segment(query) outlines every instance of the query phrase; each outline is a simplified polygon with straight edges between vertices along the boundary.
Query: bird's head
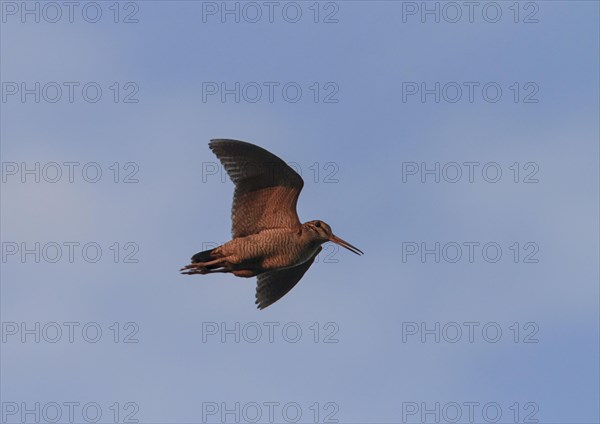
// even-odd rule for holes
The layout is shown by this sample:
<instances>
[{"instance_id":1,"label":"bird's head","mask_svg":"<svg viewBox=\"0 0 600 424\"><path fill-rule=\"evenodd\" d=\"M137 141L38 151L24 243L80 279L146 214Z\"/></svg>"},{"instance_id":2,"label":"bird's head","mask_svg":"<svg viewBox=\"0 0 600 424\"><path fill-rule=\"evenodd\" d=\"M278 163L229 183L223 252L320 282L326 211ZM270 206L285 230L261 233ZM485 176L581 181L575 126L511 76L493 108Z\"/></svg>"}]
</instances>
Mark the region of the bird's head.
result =
<instances>
[{"instance_id":1,"label":"bird's head","mask_svg":"<svg viewBox=\"0 0 600 424\"><path fill-rule=\"evenodd\" d=\"M321 244L330 241L339 245L345 248L358 255L362 255L364 253L361 250L333 234L330 226L326 223L322 221L316 220L307 222L302 225L303 229L307 231L313 239L318 241L320 245Z\"/></svg>"}]
</instances>

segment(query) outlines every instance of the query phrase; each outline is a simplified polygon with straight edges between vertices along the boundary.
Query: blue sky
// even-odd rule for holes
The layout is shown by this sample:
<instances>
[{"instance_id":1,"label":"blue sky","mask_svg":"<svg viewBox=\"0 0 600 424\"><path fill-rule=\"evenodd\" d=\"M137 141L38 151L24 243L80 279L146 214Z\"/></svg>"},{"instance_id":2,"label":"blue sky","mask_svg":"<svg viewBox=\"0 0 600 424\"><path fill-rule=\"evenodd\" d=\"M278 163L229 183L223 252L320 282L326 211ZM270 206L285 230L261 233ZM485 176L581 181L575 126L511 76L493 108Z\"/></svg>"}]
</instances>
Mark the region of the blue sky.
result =
<instances>
[{"instance_id":1,"label":"blue sky","mask_svg":"<svg viewBox=\"0 0 600 424\"><path fill-rule=\"evenodd\" d=\"M24 408L40 410L40 422L52 417L53 401L61 405L61 422L69 422L65 402L96 403L102 412L101 422L114 422L114 409L145 423L251 422L258 403L262 422L269 422L269 404L274 401L274 422L292 422L299 406L301 422L325 421L327 417L346 423L447 422L469 422L469 404L476 403L473 422L492 422L499 408L498 422L524 422L527 416L545 423L595 423L599 421L599 280L598 269L599 11L597 2L520 2L516 10L512 2L480 3L471 20L465 3L438 3L440 19L422 14L422 2L320 2L274 3L272 23L265 3L239 4L240 17L221 15L224 2L142 1L120 4L117 18L113 2L98 2L102 15L93 23L95 8L79 2L69 23L67 5L56 24L52 8L40 4L40 23L31 15L21 16L21 2L2 2L0 70L4 100L0 105L2 172L1 394L3 421L21 422ZM342 237L366 252L362 258L330 246L291 293L264 311L254 309L255 282L226 275L183 277L176 271L206 244L229 240L232 183L205 172L217 162L206 144L212 138L237 138L258 144L299 167L306 184L297 207L301 221L323 219ZM234 89L239 82L239 98L208 93L206 87ZM82 87L101 88L103 97L95 103L85 100ZM22 87L32 89L40 82L39 104L32 93L21 98ZM40 182L22 170L40 163ZM31 254L21 257L22 248L34 249L40 243L40 262ZM440 183L422 171L438 164ZM434 249L439 242L439 261L420 249ZM75 409L75 422L94 418ZM434 94L407 94L413 88L434 90ZM455 4L461 7L462 18L452 24ZM50 102L57 85L63 90L61 100ZM56 162L63 176L52 184L54 166ZM287 101L297 88L303 91L298 102ZM51 344L54 322L63 333ZM91 264L95 246L102 248L101 258ZM248 342L257 326L262 332L256 343ZM459 165L462 177L452 184L455 164ZM72 184L65 162L75 162ZM503 250L496 263L491 260L496 245ZM457 327L463 332L456 342L449 342ZM221 415L238 404L239 414ZM92 344L97 327L103 331L99 341ZM290 342L298 328L303 332L296 343ZM74 87L72 103L68 101L68 84ZM57 244L62 256L52 264ZM416 175L402 174L416 164ZM75 340L67 340L71 321ZM21 323L34 332L23 336ZM503 95L492 103L497 86ZM457 245L463 255L454 263ZM254 21L255 4L262 17Z\"/></svg>"}]
</instances>

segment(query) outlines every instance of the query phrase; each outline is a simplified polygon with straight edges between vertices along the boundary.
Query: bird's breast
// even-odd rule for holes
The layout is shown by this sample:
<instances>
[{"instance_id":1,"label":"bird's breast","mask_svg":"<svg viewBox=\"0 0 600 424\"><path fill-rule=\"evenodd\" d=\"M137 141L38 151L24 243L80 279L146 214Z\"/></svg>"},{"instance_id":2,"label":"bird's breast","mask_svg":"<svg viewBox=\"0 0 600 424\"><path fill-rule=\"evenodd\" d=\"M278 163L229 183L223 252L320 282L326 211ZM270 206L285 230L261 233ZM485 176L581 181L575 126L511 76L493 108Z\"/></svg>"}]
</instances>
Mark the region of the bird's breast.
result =
<instances>
[{"instance_id":1,"label":"bird's breast","mask_svg":"<svg viewBox=\"0 0 600 424\"><path fill-rule=\"evenodd\" d=\"M302 263L310 259L315 252L317 247L308 242L299 235L298 232L286 231L278 231L268 230L255 235L255 242L262 246L262 264L265 269L274 269L291 267Z\"/></svg>"}]
</instances>

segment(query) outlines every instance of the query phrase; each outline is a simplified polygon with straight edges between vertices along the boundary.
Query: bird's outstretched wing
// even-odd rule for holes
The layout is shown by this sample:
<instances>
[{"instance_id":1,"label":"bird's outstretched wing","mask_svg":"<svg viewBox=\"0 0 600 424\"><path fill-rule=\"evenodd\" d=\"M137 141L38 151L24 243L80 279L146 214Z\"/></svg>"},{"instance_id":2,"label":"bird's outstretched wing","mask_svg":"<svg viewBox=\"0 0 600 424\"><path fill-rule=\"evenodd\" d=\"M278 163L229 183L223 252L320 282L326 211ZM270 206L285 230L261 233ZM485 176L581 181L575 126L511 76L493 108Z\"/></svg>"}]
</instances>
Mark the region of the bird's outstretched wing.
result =
<instances>
[{"instance_id":1,"label":"bird's outstretched wing","mask_svg":"<svg viewBox=\"0 0 600 424\"><path fill-rule=\"evenodd\" d=\"M303 263L294 267L277 270L259 274L257 278L256 301L257 307L261 310L274 303L290 291L300 280L313 263L316 257L322 249L320 246L315 253L310 259Z\"/></svg>"},{"instance_id":2,"label":"bird's outstretched wing","mask_svg":"<svg viewBox=\"0 0 600 424\"><path fill-rule=\"evenodd\" d=\"M221 162L235 185L235 190L231 215L232 221L232 234L234 238L257 233L265 229L276 228L287 228L296 229L301 225L297 215L296 208L297 200L304 183L301 177L281 159L261 147L242 141L223 139L216 139L210 141L209 146Z\"/></svg>"}]
</instances>

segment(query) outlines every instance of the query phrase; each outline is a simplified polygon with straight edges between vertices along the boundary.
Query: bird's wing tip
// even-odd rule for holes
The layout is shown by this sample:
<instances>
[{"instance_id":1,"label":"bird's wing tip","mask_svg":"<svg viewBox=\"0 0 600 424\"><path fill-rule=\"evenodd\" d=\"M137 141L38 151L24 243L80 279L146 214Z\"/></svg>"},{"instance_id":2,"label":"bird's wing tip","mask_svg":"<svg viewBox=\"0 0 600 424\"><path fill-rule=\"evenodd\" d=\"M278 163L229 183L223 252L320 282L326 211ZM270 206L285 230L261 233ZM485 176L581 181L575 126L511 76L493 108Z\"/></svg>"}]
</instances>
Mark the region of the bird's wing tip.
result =
<instances>
[{"instance_id":1,"label":"bird's wing tip","mask_svg":"<svg viewBox=\"0 0 600 424\"><path fill-rule=\"evenodd\" d=\"M236 139L220 138L214 138L209 140L209 145L217 143L225 142L244 143L248 144L248 142Z\"/></svg>"},{"instance_id":2,"label":"bird's wing tip","mask_svg":"<svg viewBox=\"0 0 600 424\"><path fill-rule=\"evenodd\" d=\"M268 306L270 305L265 305L264 303L260 302L258 298L255 300L256 308L259 310L263 310Z\"/></svg>"}]
</instances>

